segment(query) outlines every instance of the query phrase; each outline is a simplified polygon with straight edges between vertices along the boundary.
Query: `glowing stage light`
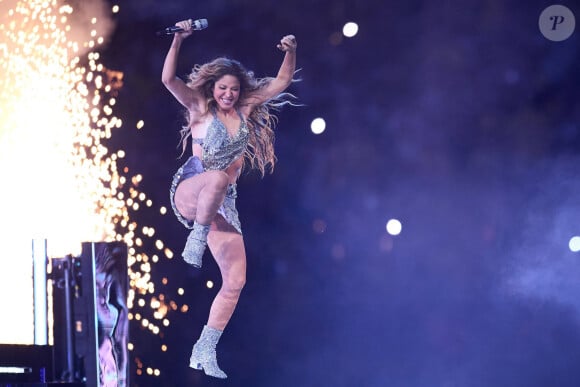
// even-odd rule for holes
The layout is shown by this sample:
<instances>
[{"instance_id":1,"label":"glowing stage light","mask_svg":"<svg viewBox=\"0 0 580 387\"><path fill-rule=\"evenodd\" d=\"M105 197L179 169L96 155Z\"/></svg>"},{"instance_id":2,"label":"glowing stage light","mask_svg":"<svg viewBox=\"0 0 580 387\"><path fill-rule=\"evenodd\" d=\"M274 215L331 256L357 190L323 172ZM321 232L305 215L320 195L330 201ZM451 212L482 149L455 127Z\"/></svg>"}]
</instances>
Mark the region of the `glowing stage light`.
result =
<instances>
[{"instance_id":1,"label":"glowing stage light","mask_svg":"<svg viewBox=\"0 0 580 387\"><path fill-rule=\"evenodd\" d=\"M580 236L575 236L571 238L569 242L569 247L572 252L580 252Z\"/></svg>"},{"instance_id":2,"label":"glowing stage light","mask_svg":"<svg viewBox=\"0 0 580 387\"><path fill-rule=\"evenodd\" d=\"M386 225L386 229L389 234L394 236L400 234L402 230L402 225L400 221L396 219L390 219L387 223Z\"/></svg>"},{"instance_id":3,"label":"glowing stage light","mask_svg":"<svg viewBox=\"0 0 580 387\"><path fill-rule=\"evenodd\" d=\"M317 134L321 134L325 131L326 127L326 123L324 119L322 118L315 118L311 123L311 129L312 133Z\"/></svg>"},{"instance_id":4,"label":"glowing stage light","mask_svg":"<svg viewBox=\"0 0 580 387\"><path fill-rule=\"evenodd\" d=\"M358 32L359 27L357 26L359 25L353 22L348 22L343 26L343 30L342 31L344 36L348 38L354 37Z\"/></svg>"}]
</instances>

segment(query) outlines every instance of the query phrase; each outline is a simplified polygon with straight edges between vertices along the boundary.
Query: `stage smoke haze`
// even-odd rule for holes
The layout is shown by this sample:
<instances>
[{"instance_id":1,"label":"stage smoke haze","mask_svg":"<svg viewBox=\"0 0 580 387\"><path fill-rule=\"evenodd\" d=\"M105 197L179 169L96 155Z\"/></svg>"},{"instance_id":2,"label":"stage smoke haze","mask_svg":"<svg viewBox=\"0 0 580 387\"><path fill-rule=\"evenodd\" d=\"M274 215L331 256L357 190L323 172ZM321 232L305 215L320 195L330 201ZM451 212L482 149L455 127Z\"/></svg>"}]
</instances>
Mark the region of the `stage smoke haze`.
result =
<instances>
[{"instance_id":1,"label":"stage smoke haze","mask_svg":"<svg viewBox=\"0 0 580 387\"><path fill-rule=\"evenodd\" d=\"M580 219L580 207L577 196L580 192L580 183L577 177L577 166L580 161L576 158L562 158L560 159L547 161L539 165L531 167L530 174L533 178L523 184L528 192L527 205L522 211L521 227L513 231L513 245L509 252L511 264L506 267L505 290L506 294L529 302L558 304L563 310L573 310L580 322L580 301L577 296L580 292L580 265L580 254L570 251L568 244L571 237L578 233L578 219Z\"/></svg>"}]
</instances>

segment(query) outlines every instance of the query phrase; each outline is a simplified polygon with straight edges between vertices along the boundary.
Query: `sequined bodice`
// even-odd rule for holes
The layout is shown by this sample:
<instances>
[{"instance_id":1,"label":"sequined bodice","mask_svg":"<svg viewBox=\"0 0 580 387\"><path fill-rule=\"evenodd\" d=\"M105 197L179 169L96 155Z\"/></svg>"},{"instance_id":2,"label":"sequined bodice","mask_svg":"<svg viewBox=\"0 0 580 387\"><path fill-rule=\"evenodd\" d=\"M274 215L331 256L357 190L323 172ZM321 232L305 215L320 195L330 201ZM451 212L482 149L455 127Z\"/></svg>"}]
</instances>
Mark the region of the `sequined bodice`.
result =
<instances>
[{"instance_id":1,"label":"sequined bodice","mask_svg":"<svg viewBox=\"0 0 580 387\"><path fill-rule=\"evenodd\" d=\"M202 155L202 163L205 170L224 170L233 162L243 155L249 140L249 132L246 121L238 111L241 120L239 129L236 134L232 135L229 134L226 127L213 110L213 119L208 127L205 139L194 139L194 142L201 144L203 152Z\"/></svg>"}]
</instances>

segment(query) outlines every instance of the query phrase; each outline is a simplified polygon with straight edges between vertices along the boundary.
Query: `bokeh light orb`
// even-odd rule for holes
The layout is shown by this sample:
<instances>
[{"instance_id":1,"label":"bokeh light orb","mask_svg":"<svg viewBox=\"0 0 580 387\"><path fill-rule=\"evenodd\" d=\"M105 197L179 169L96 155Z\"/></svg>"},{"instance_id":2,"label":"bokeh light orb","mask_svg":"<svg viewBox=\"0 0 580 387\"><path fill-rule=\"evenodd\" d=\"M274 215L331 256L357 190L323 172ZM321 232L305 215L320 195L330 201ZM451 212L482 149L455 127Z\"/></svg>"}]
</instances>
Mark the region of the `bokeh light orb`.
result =
<instances>
[{"instance_id":1,"label":"bokeh light orb","mask_svg":"<svg viewBox=\"0 0 580 387\"><path fill-rule=\"evenodd\" d=\"M343 35L346 37L350 38L355 36L358 32L358 24L357 24L353 22L347 22L343 27Z\"/></svg>"},{"instance_id":2,"label":"bokeh light orb","mask_svg":"<svg viewBox=\"0 0 580 387\"><path fill-rule=\"evenodd\" d=\"M311 129L312 133L317 134L321 134L325 131L326 127L326 123L324 119L322 118L315 118L311 123Z\"/></svg>"},{"instance_id":3,"label":"bokeh light orb","mask_svg":"<svg viewBox=\"0 0 580 387\"><path fill-rule=\"evenodd\" d=\"M386 229L389 234L394 236L400 234L402 230L402 225L400 221L396 219L390 219L387 223L386 225Z\"/></svg>"},{"instance_id":4,"label":"bokeh light orb","mask_svg":"<svg viewBox=\"0 0 580 387\"><path fill-rule=\"evenodd\" d=\"M571 238L569 242L569 247L572 252L580 252L580 236L575 236Z\"/></svg>"}]
</instances>

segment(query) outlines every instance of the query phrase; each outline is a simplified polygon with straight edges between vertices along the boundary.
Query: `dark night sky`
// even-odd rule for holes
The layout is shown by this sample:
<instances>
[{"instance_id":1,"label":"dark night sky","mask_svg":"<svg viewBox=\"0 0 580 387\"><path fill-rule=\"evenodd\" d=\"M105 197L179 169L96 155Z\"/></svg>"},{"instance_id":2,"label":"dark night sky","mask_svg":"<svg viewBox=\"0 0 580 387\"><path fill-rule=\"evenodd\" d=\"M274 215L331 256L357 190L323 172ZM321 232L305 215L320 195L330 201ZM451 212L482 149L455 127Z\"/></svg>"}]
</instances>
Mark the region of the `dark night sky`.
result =
<instances>
[{"instance_id":1,"label":"dark night sky","mask_svg":"<svg viewBox=\"0 0 580 387\"><path fill-rule=\"evenodd\" d=\"M548 40L538 30L538 15L551 3L543 1L287 1L180 1L124 0L114 18L116 26L101 60L107 67L124 72L124 85L115 108L128 129L115 133L113 145L126 150L129 170L145 176L141 188L157 204L167 206L170 178L181 162L177 148L183 110L160 82L161 67L171 38L155 36L155 32L183 18L208 18L210 28L195 33L183 46L178 73L185 75L193 65L224 55L236 58L260 76L275 75L283 55L274 46L287 32L297 35L301 82L290 87L305 106L283 110L275 142L279 161L274 174L261 179L254 173L244 174L239 183L239 207L248 253L248 280L240 304L217 349L221 366L229 375L229 386L510 387L580 386L580 256L567 248L571 236L580 235L579 173L580 129L580 99L578 95L580 56L578 31L562 43ZM162 356L155 339L133 326L134 355L162 370L161 378L134 377L135 386L211 386L224 384L187 368L189 350L205 321L214 290L204 289L205 280L219 278L215 265L207 254L204 268L197 272L178 259L155 266L155 278L169 277L171 287L186 287L190 313L174 316L164 339L170 351ZM176 252L180 252L188 232L172 217L141 213L142 221L154 224L161 238ZM359 35L332 45L330 41L348 20L359 23ZM404 231L397 238L386 235L385 224L389 218L401 219ZM324 116L328 130L316 137L309 130L311 120ZM580 15L579 2L563 1L576 15ZM141 118L146 123L142 132L130 129Z\"/></svg>"}]
</instances>

